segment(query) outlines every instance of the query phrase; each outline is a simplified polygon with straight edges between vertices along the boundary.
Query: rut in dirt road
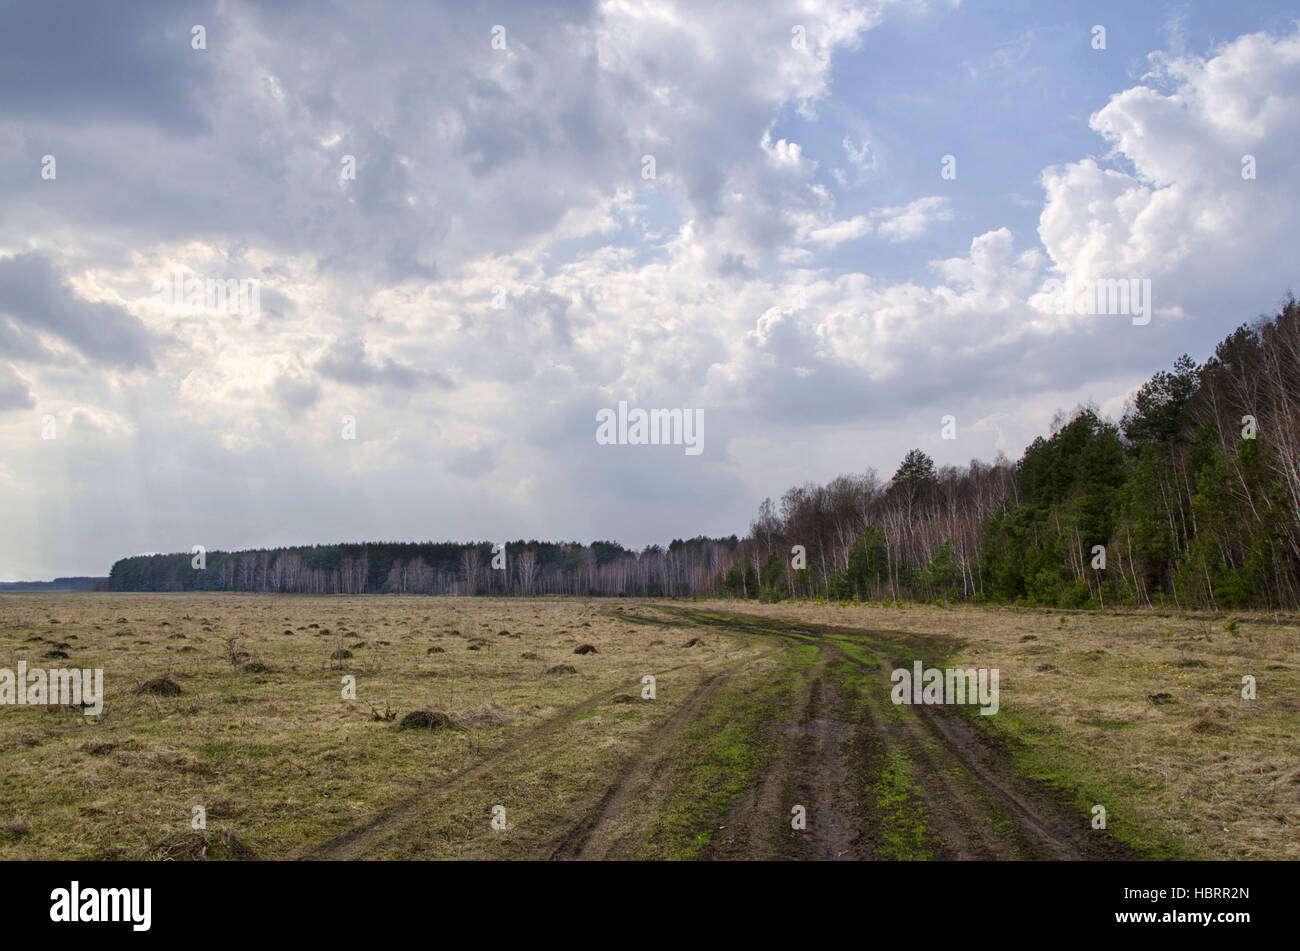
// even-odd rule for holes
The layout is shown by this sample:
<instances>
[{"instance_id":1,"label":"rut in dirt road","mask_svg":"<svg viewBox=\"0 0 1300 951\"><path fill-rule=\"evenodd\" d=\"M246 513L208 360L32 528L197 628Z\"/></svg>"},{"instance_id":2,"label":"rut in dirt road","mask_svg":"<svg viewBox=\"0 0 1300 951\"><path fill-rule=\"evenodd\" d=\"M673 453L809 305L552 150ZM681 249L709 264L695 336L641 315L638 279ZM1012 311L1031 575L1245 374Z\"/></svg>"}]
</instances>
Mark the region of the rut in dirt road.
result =
<instances>
[{"instance_id":1,"label":"rut in dirt road","mask_svg":"<svg viewBox=\"0 0 1300 951\"><path fill-rule=\"evenodd\" d=\"M568 833L551 855L551 859L607 859L625 857L630 844L622 834L621 822L630 804L646 799L654 782L658 767L671 740L694 716L711 695L738 667L733 667L712 677L694 691L678 710L662 725L620 774L593 810Z\"/></svg>"},{"instance_id":2,"label":"rut in dirt road","mask_svg":"<svg viewBox=\"0 0 1300 951\"><path fill-rule=\"evenodd\" d=\"M885 749L900 752L912 766L916 788L924 807L936 859L1029 859L1098 860L1128 857L1126 850L1107 834L1092 830L1088 821L1054 793L1018 776L1007 754L967 721L966 716L944 705L896 706L886 699L892 666L886 662L873 670L878 689L870 694L877 702L866 704L877 738ZM873 669L859 662L865 672Z\"/></svg>"},{"instance_id":3,"label":"rut in dirt road","mask_svg":"<svg viewBox=\"0 0 1300 951\"><path fill-rule=\"evenodd\" d=\"M799 748L796 794L799 803L806 808L807 836L800 841L806 844L807 858L836 860L871 857L860 853L864 845L860 814L852 797L850 784L851 754L848 748L853 732L852 724L839 718L841 702L833 681L823 675L813 681L806 719L795 723Z\"/></svg>"},{"instance_id":4,"label":"rut in dirt road","mask_svg":"<svg viewBox=\"0 0 1300 951\"><path fill-rule=\"evenodd\" d=\"M852 724L843 718L842 701L832 680L826 675L824 663L810 671L790 720L774 726L772 740L782 746L773 766L762 774L752 790L730 812L699 858L707 860L754 859L856 860L871 857L850 780ZM795 829L793 808L803 806L804 829Z\"/></svg>"}]
</instances>

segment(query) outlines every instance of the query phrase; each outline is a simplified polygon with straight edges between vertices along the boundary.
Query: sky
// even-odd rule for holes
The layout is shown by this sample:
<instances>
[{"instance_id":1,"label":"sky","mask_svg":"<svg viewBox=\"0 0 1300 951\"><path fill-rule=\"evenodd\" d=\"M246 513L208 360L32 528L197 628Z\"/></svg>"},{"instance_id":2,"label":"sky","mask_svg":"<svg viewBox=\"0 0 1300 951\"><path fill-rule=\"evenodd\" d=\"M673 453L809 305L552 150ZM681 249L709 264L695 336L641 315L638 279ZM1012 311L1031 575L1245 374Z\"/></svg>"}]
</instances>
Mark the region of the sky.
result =
<instances>
[{"instance_id":1,"label":"sky","mask_svg":"<svg viewBox=\"0 0 1300 951\"><path fill-rule=\"evenodd\" d=\"M1295 285L1294 222L1300 207L1300 13L1286 3L796 2L216 3L51 3L0 3L0 580L105 573L116 558L146 552L376 540L612 539L634 548L696 535L744 534L761 501L796 484L874 469L888 479L909 447L920 447L942 465L1018 455L1058 414L1090 402L1115 420L1140 384L1185 351L1200 361L1238 324L1272 312ZM597 440L597 414L619 407L681 410L702 421L700 450ZM1080 313L1052 290L1118 279L1150 290L1148 319ZM186 297L194 282L243 282L243 302Z\"/></svg>"}]
</instances>

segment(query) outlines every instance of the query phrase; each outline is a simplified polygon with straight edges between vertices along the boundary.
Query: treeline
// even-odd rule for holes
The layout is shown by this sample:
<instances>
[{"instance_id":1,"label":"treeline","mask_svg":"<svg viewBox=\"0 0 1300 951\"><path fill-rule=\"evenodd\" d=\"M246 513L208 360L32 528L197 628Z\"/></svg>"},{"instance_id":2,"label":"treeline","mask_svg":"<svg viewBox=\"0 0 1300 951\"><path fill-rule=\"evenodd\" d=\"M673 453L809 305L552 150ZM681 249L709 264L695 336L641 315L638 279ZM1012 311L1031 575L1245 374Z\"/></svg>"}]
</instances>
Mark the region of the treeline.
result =
<instances>
[{"instance_id":1,"label":"treeline","mask_svg":"<svg viewBox=\"0 0 1300 951\"><path fill-rule=\"evenodd\" d=\"M58 577L49 582L39 581L0 582L0 592L83 592L107 590L107 578L88 576L72 576L68 577Z\"/></svg>"},{"instance_id":2,"label":"treeline","mask_svg":"<svg viewBox=\"0 0 1300 951\"><path fill-rule=\"evenodd\" d=\"M1202 366L1186 355L1143 385L1118 424L1102 419L1091 406L1055 420L1050 437L1035 439L1019 461L939 468L920 450L911 451L888 484L871 473L789 490L777 506L766 500L724 579L724 592L741 597L777 598L983 600L1077 607L1112 605L1287 609L1300 608L1300 306L1290 297L1279 315L1237 328Z\"/></svg>"},{"instance_id":3,"label":"treeline","mask_svg":"<svg viewBox=\"0 0 1300 951\"><path fill-rule=\"evenodd\" d=\"M1300 609L1300 305L1289 297L1280 314L1237 328L1200 366L1187 355L1143 385L1118 424L1085 407L1055 419L1050 436L1037 438L1019 459L938 468L924 452L911 450L888 482L872 472L791 488L778 503L765 499L746 539L698 537L634 552L612 542L575 543L511 542L502 554L490 543L348 544L206 554L200 569L190 553L123 558L110 570L110 590L202 590L358 594L362 593L683 596L728 596L767 599L994 601L1077 607L1116 605Z\"/></svg>"},{"instance_id":4,"label":"treeline","mask_svg":"<svg viewBox=\"0 0 1300 951\"><path fill-rule=\"evenodd\" d=\"M638 553L613 542L597 541L589 545L518 540L510 543L357 543L250 550L145 555L121 559L109 570L110 591L231 591L310 594L561 595L685 596L718 588L716 582L732 560L740 539L733 536L723 539L697 538L673 541L666 549L653 545Z\"/></svg>"}]
</instances>

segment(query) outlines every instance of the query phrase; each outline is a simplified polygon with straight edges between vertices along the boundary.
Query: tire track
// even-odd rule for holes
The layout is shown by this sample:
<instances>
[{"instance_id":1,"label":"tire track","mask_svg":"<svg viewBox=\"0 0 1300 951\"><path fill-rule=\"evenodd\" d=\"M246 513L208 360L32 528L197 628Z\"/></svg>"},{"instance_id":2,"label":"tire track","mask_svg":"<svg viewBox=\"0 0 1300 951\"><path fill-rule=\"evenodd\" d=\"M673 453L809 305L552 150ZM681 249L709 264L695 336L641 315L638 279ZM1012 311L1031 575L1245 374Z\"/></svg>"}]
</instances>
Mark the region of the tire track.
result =
<instances>
[{"instance_id":1,"label":"tire track","mask_svg":"<svg viewBox=\"0 0 1300 951\"><path fill-rule=\"evenodd\" d=\"M821 661L808 671L789 721L782 724L777 740L782 748L770 768L760 775L749 795L728 816L721 830L700 853L701 860L762 860L785 859L822 860L855 860L872 858L850 783L850 757L848 746L853 733L852 725L842 718L842 699L827 672L825 651ZM806 828L796 831L792 825L792 806L803 805Z\"/></svg>"},{"instance_id":2,"label":"tire track","mask_svg":"<svg viewBox=\"0 0 1300 951\"><path fill-rule=\"evenodd\" d=\"M715 835L699 854L700 860L729 860L736 859L769 860L783 858L796 843L788 840L794 832L783 823L784 801L788 793L789 778L797 773L796 733L791 722L777 737L780 749L771 767L760 773L752 789L725 817L720 833ZM812 680L809 676L802 685L794 708L796 724L808 718Z\"/></svg>"},{"instance_id":3,"label":"tire track","mask_svg":"<svg viewBox=\"0 0 1300 951\"><path fill-rule=\"evenodd\" d=\"M433 800L454 792L501 763L506 758L567 725L575 718L611 702L620 694L640 688L640 682L638 678L597 693L578 703L562 710L543 723L517 736L482 760L443 779L424 782L412 793L363 822L323 842L302 849L292 857L297 860L326 861L362 859L371 854L392 829L413 818ZM698 668L697 664L685 664L666 669L668 674L689 668Z\"/></svg>"},{"instance_id":4,"label":"tire track","mask_svg":"<svg viewBox=\"0 0 1300 951\"><path fill-rule=\"evenodd\" d=\"M551 855L551 859L575 859L608 858L618 847L619 822L631 802L638 801L646 794L669 743L681 728L685 726L721 683L742 667L743 662L714 675L696 689L671 717L656 729L655 733L622 771L597 804L564 838Z\"/></svg>"}]
</instances>

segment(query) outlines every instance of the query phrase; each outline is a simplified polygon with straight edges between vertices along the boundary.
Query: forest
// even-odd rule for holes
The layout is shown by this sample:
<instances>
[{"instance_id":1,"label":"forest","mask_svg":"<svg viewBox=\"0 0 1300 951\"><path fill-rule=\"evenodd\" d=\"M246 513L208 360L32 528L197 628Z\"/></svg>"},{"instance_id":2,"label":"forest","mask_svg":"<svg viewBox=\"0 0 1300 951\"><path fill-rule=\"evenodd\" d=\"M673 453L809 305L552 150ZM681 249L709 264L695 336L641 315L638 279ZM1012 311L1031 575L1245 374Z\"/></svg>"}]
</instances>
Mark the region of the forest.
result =
<instances>
[{"instance_id":1,"label":"forest","mask_svg":"<svg viewBox=\"0 0 1300 951\"><path fill-rule=\"evenodd\" d=\"M109 572L110 591L238 591L318 594L392 593L442 595L628 595L680 597L717 589L716 580L730 564L741 541L734 536L727 539L674 540L666 549L654 545L637 554L613 542L597 541L590 544L525 541L504 542L348 543L237 551L204 551L200 569L192 553L146 555L120 559Z\"/></svg>"},{"instance_id":2,"label":"forest","mask_svg":"<svg viewBox=\"0 0 1300 951\"><path fill-rule=\"evenodd\" d=\"M634 552L614 542L552 543L534 541L459 543L355 543L205 554L201 569L191 553L130 557L113 564L108 587L119 592L212 590L341 594L371 593L656 596L860 601L995 602L1082 608L1127 605L1280 610L1300 608L1300 304L1289 295L1278 315L1238 326L1202 364L1185 355L1142 385L1118 422L1103 419L1092 405L1057 415L1049 435L1036 438L1019 459L939 467L920 449L911 450L887 481L872 470L790 488L778 501L764 500L745 538L693 538Z\"/></svg>"}]
</instances>

